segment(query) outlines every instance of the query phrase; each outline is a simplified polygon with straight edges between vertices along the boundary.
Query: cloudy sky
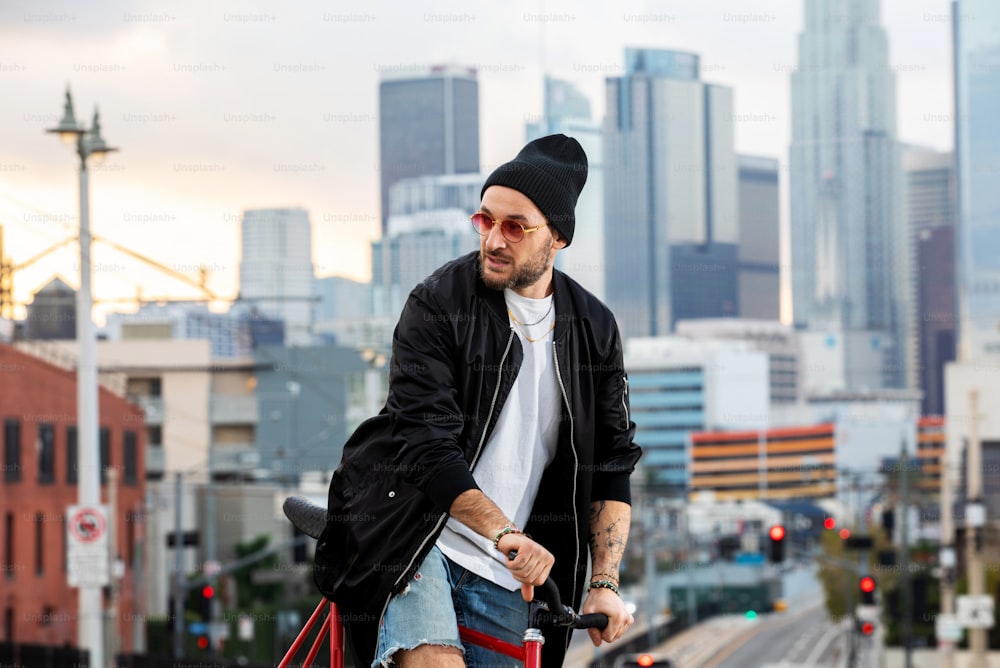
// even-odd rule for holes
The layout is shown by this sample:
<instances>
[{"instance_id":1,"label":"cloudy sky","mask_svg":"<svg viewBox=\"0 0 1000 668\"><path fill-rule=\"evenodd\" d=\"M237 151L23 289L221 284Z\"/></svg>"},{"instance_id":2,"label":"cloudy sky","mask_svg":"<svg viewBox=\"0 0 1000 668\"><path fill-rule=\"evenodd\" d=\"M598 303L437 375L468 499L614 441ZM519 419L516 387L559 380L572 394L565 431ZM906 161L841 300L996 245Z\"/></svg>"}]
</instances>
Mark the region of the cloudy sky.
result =
<instances>
[{"instance_id":1,"label":"cloudy sky","mask_svg":"<svg viewBox=\"0 0 1000 668\"><path fill-rule=\"evenodd\" d=\"M596 118L603 118L603 79L620 74L626 46L674 49L699 53L705 80L735 88L737 151L786 159L790 137L789 75L797 63L796 42L802 27L802 0L722 0L600 3L588 0L509 0L505 2L304 0L290 4L258 0L53 2L7 0L0 5L0 217L4 232L4 253L18 265L74 233L77 222L76 158L45 130L60 120L66 84L71 85L78 118L89 120L99 104L104 139L121 150L90 176L93 232L192 276L205 265L213 291L230 297L237 292L240 212L255 207L302 206L312 217L316 274L369 278L369 241L378 235L378 82L383 73L447 62L479 69L481 154L484 171L510 158L523 144L524 124L540 116L543 72L569 80L591 98ZM883 0L881 12L897 77L899 139L944 150L952 147L949 0ZM108 300L134 296L140 286L145 296L193 296L196 292L100 242L94 248L96 298ZM15 273L15 298L23 302L55 274L77 284L76 251L70 245Z\"/></svg>"}]
</instances>

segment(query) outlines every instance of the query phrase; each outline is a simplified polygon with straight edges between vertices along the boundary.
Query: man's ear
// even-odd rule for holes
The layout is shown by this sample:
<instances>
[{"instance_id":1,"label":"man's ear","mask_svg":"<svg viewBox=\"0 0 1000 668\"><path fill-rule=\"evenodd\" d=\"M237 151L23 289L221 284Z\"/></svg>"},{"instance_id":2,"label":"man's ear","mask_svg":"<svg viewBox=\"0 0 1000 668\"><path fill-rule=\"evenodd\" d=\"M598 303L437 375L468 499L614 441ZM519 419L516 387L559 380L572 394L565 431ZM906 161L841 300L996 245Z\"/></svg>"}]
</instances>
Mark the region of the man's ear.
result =
<instances>
[{"instance_id":1,"label":"man's ear","mask_svg":"<svg viewBox=\"0 0 1000 668\"><path fill-rule=\"evenodd\" d=\"M562 235L557 232L554 236L554 243L557 248L562 249L568 245L566 239Z\"/></svg>"}]
</instances>

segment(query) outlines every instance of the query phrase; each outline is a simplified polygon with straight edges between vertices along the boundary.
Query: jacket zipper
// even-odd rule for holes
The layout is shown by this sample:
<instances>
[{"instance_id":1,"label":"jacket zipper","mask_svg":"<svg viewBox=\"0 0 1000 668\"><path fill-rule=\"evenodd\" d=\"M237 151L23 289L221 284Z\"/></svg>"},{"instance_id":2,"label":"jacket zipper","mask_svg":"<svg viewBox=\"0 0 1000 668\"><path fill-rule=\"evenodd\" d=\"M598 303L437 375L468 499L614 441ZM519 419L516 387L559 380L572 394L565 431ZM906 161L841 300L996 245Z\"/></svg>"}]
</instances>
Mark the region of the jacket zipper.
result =
<instances>
[{"instance_id":1,"label":"jacket zipper","mask_svg":"<svg viewBox=\"0 0 1000 668\"><path fill-rule=\"evenodd\" d=\"M628 394L628 380L627 375L623 375L623 380L624 382L622 394L622 403L625 419L624 429L628 429L630 420L629 411L627 400Z\"/></svg>"},{"instance_id":2,"label":"jacket zipper","mask_svg":"<svg viewBox=\"0 0 1000 668\"><path fill-rule=\"evenodd\" d=\"M512 329L498 368L498 379L491 403L486 424L469 470L474 469L482 451L486 438L488 426L492 419L502 380L503 367L508 355L515 335ZM430 538L435 535L447 517L447 513L442 513L431 532L421 542L406 568L402 571L400 576L394 583L393 588L395 589L413 566L416 559ZM386 609L392 597L391 592L383 604L379 619L379 627L382 626Z\"/></svg>"},{"instance_id":3,"label":"jacket zipper","mask_svg":"<svg viewBox=\"0 0 1000 668\"><path fill-rule=\"evenodd\" d=\"M573 584L573 593L575 597L577 590L577 577L580 553L580 545L578 531L578 518L576 502L578 470L578 457L575 445L574 430L574 422L571 405L569 401L567 392L560 371L556 345L553 341L553 360L557 378L569 418L570 428L570 444L574 459L572 499L574 532L575 540L575 552ZM569 635L567 635L567 646L568 648Z\"/></svg>"},{"instance_id":4,"label":"jacket zipper","mask_svg":"<svg viewBox=\"0 0 1000 668\"><path fill-rule=\"evenodd\" d=\"M484 446L490 421L492 421L493 414L496 404L502 379L503 367L508 355L515 337L515 332L511 328L508 341L501 359L498 371L498 381L491 402L487 421L480 439L477 449L470 467L470 471L474 470Z\"/></svg>"}]
</instances>

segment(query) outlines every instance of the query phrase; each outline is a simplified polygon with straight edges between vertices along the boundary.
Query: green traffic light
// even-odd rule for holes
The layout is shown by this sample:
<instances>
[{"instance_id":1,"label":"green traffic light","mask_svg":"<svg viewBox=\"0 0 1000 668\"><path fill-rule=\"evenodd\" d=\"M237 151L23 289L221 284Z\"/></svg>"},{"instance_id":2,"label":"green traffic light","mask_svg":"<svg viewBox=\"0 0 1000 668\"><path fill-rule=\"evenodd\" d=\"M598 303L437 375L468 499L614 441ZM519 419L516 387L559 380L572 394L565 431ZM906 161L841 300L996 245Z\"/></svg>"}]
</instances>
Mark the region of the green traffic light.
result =
<instances>
[{"instance_id":1,"label":"green traffic light","mask_svg":"<svg viewBox=\"0 0 1000 668\"><path fill-rule=\"evenodd\" d=\"M752 610L748 610L745 614L746 619L751 621L756 619L757 615L756 611Z\"/></svg>"}]
</instances>

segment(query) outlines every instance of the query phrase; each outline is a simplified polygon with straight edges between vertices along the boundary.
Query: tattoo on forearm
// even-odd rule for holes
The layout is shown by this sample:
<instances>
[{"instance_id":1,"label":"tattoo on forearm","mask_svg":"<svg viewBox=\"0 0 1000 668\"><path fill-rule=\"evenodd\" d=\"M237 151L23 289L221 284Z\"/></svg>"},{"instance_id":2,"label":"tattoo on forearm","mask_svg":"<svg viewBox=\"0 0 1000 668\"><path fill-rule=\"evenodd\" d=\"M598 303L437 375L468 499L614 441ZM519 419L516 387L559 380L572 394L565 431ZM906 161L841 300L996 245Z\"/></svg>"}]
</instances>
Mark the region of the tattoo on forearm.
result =
<instances>
[{"instance_id":1,"label":"tattoo on forearm","mask_svg":"<svg viewBox=\"0 0 1000 668\"><path fill-rule=\"evenodd\" d=\"M600 518L602 513L606 507L606 501L601 500L591 505L590 514L590 519L591 525Z\"/></svg>"},{"instance_id":2,"label":"tattoo on forearm","mask_svg":"<svg viewBox=\"0 0 1000 668\"><path fill-rule=\"evenodd\" d=\"M601 501L591 505L591 533L589 539L589 544L592 554L601 555L605 569L611 573L618 573L624 555L628 525L621 526L622 518L618 517L612 520L607 525L603 525L601 516L606 508L606 502Z\"/></svg>"}]
</instances>

